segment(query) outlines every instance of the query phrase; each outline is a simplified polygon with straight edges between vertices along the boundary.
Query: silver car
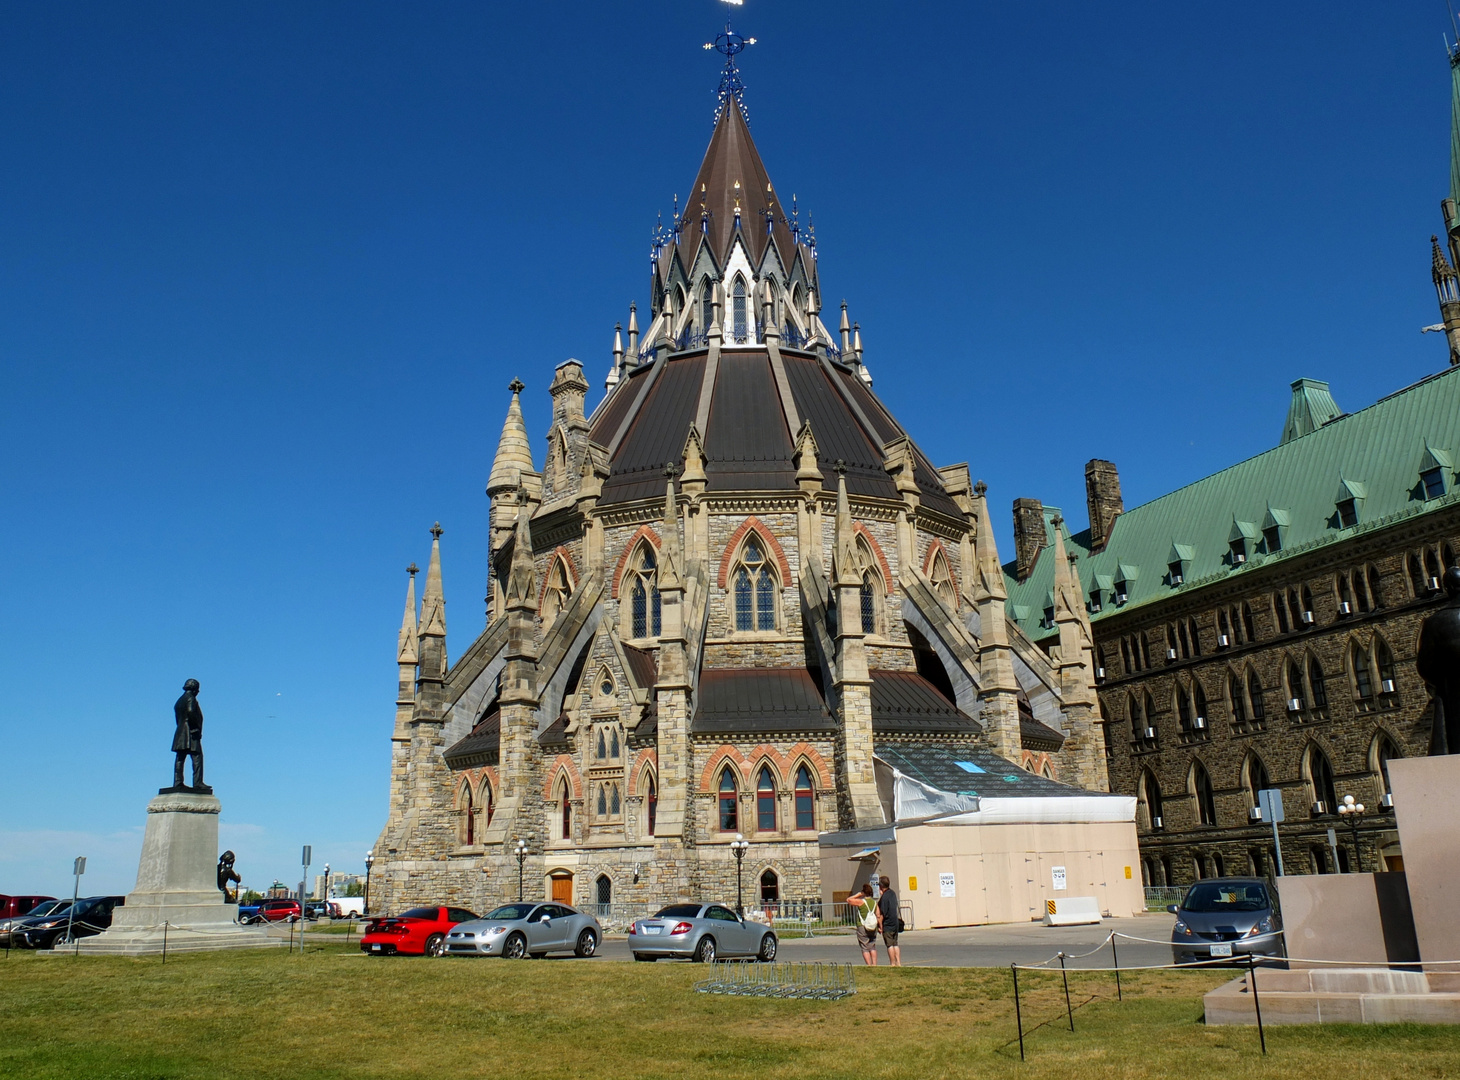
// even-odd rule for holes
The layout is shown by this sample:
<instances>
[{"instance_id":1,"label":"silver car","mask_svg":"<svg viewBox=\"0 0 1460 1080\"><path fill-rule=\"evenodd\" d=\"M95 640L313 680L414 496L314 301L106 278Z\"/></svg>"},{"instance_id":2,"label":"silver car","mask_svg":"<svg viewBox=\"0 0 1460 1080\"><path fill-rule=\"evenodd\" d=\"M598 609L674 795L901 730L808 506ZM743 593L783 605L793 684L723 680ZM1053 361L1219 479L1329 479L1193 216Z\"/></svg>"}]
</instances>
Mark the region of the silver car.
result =
<instances>
[{"instance_id":1,"label":"silver car","mask_svg":"<svg viewBox=\"0 0 1460 1080\"><path fill-rule=\"evenodd\" d=\"M689 958L697 962L708 963L718 958L743 957L772 962L777 954L778 940L774 932L762 924L740 918L726 905L688 903L667 906L651 918L637 920L631 927L627 940L636 961L652 961L664 957Z\"/></svg>"},{"instance_id":2,"label":"silver car","mask_svg":"<svg viewBox=\"0 0 1460 1080\"><path fill-rule=\"evenodd\" d=\"M600 924L593 916L561 904L553 903L520 902L501 906L482 918L456 925L447 935L445 954L451 956L502 956L512 959L543 956L551 952L571 951L578 957L594 956L603 935Z\"/></svg>"},{"instance_id":3,"label":"silver car","mask_svg":"<svg viewBox=\"0 0 1460 1080\"><path fill-rule=\"evenodd\" d=\"M1266 882L1256 878L1201 879L1190 887L1179 905L1170 905L1167 910L1177 916L1172 933L1173 960L1176 964L1245 962L1249 955L1256 957L1281 958L1284 954L1281 936L1281 920L1274 907Z\"/></svg>"}]
</instances>

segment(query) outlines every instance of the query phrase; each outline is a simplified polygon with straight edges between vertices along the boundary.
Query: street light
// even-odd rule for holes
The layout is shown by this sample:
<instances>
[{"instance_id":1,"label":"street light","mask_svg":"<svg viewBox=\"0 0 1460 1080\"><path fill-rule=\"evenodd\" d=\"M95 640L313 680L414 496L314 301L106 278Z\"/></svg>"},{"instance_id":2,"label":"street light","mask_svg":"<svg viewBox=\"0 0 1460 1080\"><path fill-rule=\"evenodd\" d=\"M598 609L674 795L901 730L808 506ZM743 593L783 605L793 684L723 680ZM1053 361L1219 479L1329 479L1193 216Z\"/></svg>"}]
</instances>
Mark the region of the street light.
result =
<instances>
[{"instance_id":1,"label":"street light","mask_svg":"<svg viewBox=\"0 0 1460 1080\"><path fill-rule=\"evenodd\" d=\"M1359 846L1359 834L1360 820L1367 810L1363 803L1356 802L1354 796L1346 794L1338 808L1338 812L1342 819L1346 821L1351 831L1354 849L1355 872L1361 872L1361 856Z\"/></svg>"},{"instance_id":2,"label":"street light","mask_svg":"<svg viewBox=\"0 0 1460 1080\"><path fill-rule=\"evenodd\" d=\"M373 849L366 853L365 859L366 871L366 877L362 907L362 915L368 915L371 868L374 862Z\"/></svg>"},{"instance_id":3,"label":"street light","mask_svg":"<svg viewBox=\"0 0 1460 1080\"><path fill-rule=\"evenodd\" d=\"M329 882L331 871L330 863L324 864L324 885L322 898L326 905L326 914L328 914L329 890Z\"/></svg>"},{"instance_id":4,"label":"street light","mask_svg":"<svg viewBox=\"0 0 1460 1080\"><path fill-rule=\"evenodd\" d=\"M516 857L519 865L519 895L518 900L520 904L523 900L524 894L523 876L525 859L527 855L527 846L525 840L519 838L515 850Z\"/></svg>"},{"instance_id":5,"label":"street light","mask_svg":"<svg viewBox=\"0 0 1460 1080\"><path fill-rule=\"evenodd\" d=\"M737 866L737 902L736 911L737 915L743 915L743 880L742 875L743 861L750 846L741 833L737 833L735 840L731 842L730 847L735 858Z\"/></svg>"}]
</instances>

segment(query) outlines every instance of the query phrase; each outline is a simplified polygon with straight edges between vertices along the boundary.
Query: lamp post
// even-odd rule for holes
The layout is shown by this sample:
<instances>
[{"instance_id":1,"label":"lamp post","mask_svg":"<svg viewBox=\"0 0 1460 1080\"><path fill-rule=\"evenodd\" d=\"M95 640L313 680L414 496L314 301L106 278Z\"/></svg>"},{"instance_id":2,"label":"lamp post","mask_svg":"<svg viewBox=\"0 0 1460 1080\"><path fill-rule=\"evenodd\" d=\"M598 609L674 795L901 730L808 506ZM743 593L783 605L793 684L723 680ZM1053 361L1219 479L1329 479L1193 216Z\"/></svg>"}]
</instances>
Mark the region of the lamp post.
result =
<instances>
[{"instance_id":1,"label":"lamp post","mask_svg":"<svg viewBox=\"0 0 1460 1080\"><path fill-rule=\"evenodd\" d=\"M1354 872L1361 872L1361 855L1359 847L1359 834L1360 820L1366 812L1365 805L1356 801L1353 795L1345 795L1337 810L1339 814L1349 827L1352 835L1354 851Z\"/></svg>"},{"instance_id":2,"label":"lamp post","mask_svg":"<svg viewBox=\"0 0 1460 1080\"><path fill-rule=\"evenodd\" d=\"M515 849L515 853L519 866L519 894L518 899L519 903L523 901L524 897L524 865L527 854L527 846L525 840L519 838Z\"/></svg>"},{"instance_id":3,"label":"lamp post","mask_svg":"<svg viewBox=\"0 0 1460 1080\"><path fill-rule=\"evenodd\" d=\"M329 887L331 870L330 863L324 864L324 884L322 898L326 906L325 911L325 915L329 915L329 900L330 892Z\"/></svg>"},{"instance_id":4,"label":"lamp post","mask_svg":"<svg viewBox=\"0 0 1460 1080\"><path fill-rule=\"evenodd\" d=\"M737 902L736 913L743 916L743 879L742 875L743 861L750 845L741 834L737 832L735 840L731 842L730 847L735 858L737 867Z\"/></svg>"},{"instance_id":5,"label":"lamp post","mask_svg":"<svg viewBox=\"0 0 1460 1080\"><path fill-rule=\"evenodd\" d=\"M362 915L368 915L369 907L369 896L371 869L374 860L373 849L366 853L365 859L366 871L366 876L363 901L362 906Z\"/></svg>"}]
</instances>

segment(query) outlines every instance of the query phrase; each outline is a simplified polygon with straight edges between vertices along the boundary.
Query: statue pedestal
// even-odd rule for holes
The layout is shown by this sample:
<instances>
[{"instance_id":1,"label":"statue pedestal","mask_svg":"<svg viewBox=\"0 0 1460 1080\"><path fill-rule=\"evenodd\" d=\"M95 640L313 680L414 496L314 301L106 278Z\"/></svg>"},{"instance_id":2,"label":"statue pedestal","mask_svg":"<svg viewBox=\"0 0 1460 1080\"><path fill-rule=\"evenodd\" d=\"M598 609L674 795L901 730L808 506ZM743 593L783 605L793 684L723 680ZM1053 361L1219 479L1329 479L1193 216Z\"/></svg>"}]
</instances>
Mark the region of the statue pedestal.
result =
<instances>
[{"instance_id":1,"label":"statue pedestal","mask_svg":"<svg viewBox=\"0 0 1460 1080\"><path fill-rule=\"evenodd\" d=\"M1389 771L1409 896L1420 958L1424 961L1460 960L1460 931L1455 922L1455 899L1460 886L1460 753L1442 756L1391 760ZM1454 971L1454 967L1441 967L1437 971Z\"/></svg>"},{"instance_id":2,"label":"statue pedestal","mask_svg":"<svg viewBox=\"0 0 1460 1080\"><path fill-rule=\"evenodd\" d=\"M237 925L237 905L225 902L217 884L219 800L212 795L189 791L170 791L150 800L136 887L127 895L125 905L114 910L111 928L98 935L80 939L78 951L86 954L147 955L162 953L165 933L167 950L179 952L279 946L282 942L269 937L263 929Z\"/></svg>"}]
</instances>

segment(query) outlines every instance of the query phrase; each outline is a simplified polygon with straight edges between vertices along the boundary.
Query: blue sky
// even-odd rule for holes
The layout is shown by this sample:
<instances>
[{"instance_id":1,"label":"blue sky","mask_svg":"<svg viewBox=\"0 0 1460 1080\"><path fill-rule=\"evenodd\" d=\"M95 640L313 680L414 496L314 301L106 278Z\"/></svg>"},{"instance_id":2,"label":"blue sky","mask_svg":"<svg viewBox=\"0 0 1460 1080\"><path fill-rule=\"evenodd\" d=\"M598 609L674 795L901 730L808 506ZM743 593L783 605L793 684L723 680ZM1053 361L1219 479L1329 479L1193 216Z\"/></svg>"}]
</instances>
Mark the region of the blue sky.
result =
<instances>
[{"instance_id":1,"label":"blue sky","mask_svg":"<svg viewBox=\"0 0 1460 1080\"><path fill-rule=\"evenodd\" d=\"M600 394L615 322L647 300L649 228L692 181L710 133L719 58L702 50L726 10L711 0L647 0L637 4L11 4L0 27L0 500L0 674L7 777L0 789L0 892L66 890L72 856L90 856L89 892L131 888L147 798L170 777L171 705L187 676L202 681L209 777L224 803L223 835L249 885L297 879L301 843L338 869L357 872L384 819L404 565L427 558L431 522L441 520L451 657L483 627L487 503L483 490L513 375L529 384L525 407L540 464L552 366L577 356ZM779 190L795 192L816 223L827 308L848 299L878 391L937 463L967 460L990 487L1001 552L1011 557L1009 503L1039 496L1084 524L1084 461L1114 459L1131 506L1276 444L1293 378L1327 378L1340 405L1353 410L1446 364L1428 273L1428 243L1448 181L1448 88L1442 3L886 3L746 2L735 22L760 40L742 62L754 136Z\"/></svg>"}]
</instances>

